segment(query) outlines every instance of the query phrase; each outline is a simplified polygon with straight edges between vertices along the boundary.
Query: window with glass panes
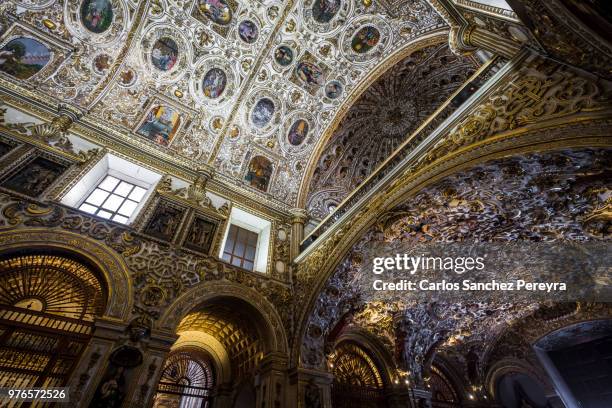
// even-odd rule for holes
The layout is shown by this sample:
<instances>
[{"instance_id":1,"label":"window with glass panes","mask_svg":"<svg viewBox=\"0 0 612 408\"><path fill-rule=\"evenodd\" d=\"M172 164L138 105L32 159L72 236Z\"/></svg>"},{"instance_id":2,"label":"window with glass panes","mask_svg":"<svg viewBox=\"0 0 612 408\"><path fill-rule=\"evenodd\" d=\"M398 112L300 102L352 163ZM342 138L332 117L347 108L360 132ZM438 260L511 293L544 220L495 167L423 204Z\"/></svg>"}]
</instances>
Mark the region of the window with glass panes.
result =
<instances>
[{"instance_id":1,"label":"window with glass panes","mask_svg":"<svg viewBox=\"0 0 612 408\"><path fill-rule=\"evenodd\" d=\"M146 193L146 189L112 176L107 175L104 179L85 200L81 205L79 209L106 219L110 219L117 222L123 223L127 223L129 219Z\"/></svg>"},{"instance_id":2,"label":"window with glass panes","mask_svg":"<svg viewBox=\"0 0 612 408\"><path fill-rule=\"evenodd\" d=\"M254 263L258 238L258 234L235 225L230 225L222 259L231 264L252 271L254 268Z\"/></svg>"}]
</instances>

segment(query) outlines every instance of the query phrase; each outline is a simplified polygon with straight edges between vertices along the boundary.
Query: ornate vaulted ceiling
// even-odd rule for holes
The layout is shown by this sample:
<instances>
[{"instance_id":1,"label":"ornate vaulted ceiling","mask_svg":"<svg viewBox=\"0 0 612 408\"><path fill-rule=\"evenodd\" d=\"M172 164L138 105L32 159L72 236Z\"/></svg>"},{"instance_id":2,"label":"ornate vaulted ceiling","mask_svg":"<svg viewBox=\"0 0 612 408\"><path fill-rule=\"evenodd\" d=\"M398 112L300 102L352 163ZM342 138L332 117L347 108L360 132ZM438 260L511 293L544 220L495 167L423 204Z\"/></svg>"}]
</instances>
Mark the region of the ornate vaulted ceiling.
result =
<instances>
[{"instance_id":1,"label":"ornate vaulted ceiling","mask_svg":"<svg viewBox=\"0 0 612 408\"><path fill-rule=\"evenodd\" d=\"M284 1L270 0L151 0L9 0L1 2L0 47L3 51L3 77L56 101L74 105L101 124L122 133L132 145L153 155L157 152L193 160L195 166L209 163L224 175L256 193L261 190L293 206L304 169L317 142L338 111L358 94L369 77L382 70L389 58L433 32L447 29L445 22L424 0L349 1L315 0ZM434 91L433 83L423 84L422 98L400 106L389 106L389 124L383 130L393 134L380 151L363 150L370 163L351 170L352 183L346 182L342 189L349 189L398 142L396 136L415 125L464 77L467 61L452 57L443 47L431 47L407 59L397 71L395 82L406 77L413 88L421 76L441 84L440 92L423 106ZM372 95L387 96L398 92L379 84L364 98L372 103ZM24 49L38 61L25 61L18 49ZM359 106L351 118L366 109L368 104ZM435 65L428 73L428 60Z\"/></svg>"},{"instance_id":2,"label":"ornate vaulted ceiling","mask_svg":"<svg viewBox=\"0 0 612 408\"><path fill-rule=\"evenodd\" d=\"M471 59L455 56L444 42L426 47L411 54L388 71L365 91L356 103L352 106L323 150L311 181L307 203L307 209L313 216L323 218L357 187L383 161L430 115L460 86L467 80L474 71L475 65Z\"/></svg>"},{"instance_id":3,"label":"ornate vaulted ceiling","mask_svg":"<svg viewBox=\"0 0 612 408\"><path fill-rule=\"evenodd\" d=\"M537 311L541 315L548 315L547 309L535 300L520 299L510 302L500 299L493 301L441 301L432 294L426 303L407 294L400 302L369 301L362 286L356 284L367 249L377 242L400 242L429 245L441 242L510 242L595 241L605 238L610 225L600 215L606 206L610 191L610 150L581 149L524 155L497 159L445 178L420 192L380 218L360 239L326 282L317 299L310 315L301 350L301 358L305 365L316 368L326 361L325 346L340 325L352 324L367 330L393 351L397 366L411 373L418 380L423 374L421 364L433 350L461 349L466 354L472 347L481 359L504 329ZM571 313L576 303L568 303Z\"/></svg>"}]
</instances>

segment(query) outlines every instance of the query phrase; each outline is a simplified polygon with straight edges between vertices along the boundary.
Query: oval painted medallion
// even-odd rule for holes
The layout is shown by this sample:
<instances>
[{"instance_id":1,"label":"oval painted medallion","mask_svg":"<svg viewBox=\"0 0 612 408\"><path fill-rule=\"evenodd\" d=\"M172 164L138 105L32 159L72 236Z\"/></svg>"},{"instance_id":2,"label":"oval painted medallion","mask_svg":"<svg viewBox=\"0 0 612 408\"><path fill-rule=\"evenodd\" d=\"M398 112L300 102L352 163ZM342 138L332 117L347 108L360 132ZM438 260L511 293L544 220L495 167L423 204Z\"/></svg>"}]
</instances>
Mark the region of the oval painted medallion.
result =
<instances>
[{"instance_id":1,"label":"oval painted medallion","mask_svg":"<svg viewBox=\"0 0 612 408\"><path fill-rule=\"evenodd\" d=\"M295 121L289 130L287 137L288 137L289 143L295 146L299 146L305 139L308 133L309 129L308 122L302 119L298 119L300 120Z\"/></svg>"},{"instance_id":2,"label":"oval painted medallion","mask_svg":"<svg viewBox=\"0 0 612 408\"><path fill-rule=\"evenodd\" d=\"M176 42L172 39L168 37L163 37L156 41L151 51L151 60L154 66L162 71L168 71L172 69L178 60L178 47Z\"/></svg>"},{"instance_id":3,"label":"oval painted medallion","mask_svg":"<svg viewBox=\"0 0 612 408\"><path fill-rule=\"evenodd\" d=\"M380 33L378 29L372 26L365 26L360 29L354 36L351 42L351 46L354 51L358 53L366 53L376 46L380 39Z\"/></svg>"},{"instance_id":4,"label":"oval painted medallion","mask_svg":"<svg viewBox=\"0 0 612 408\"><path fill-rule=\"evenodd\" d=\"M80 15L81 21L87 30L97 34L103 33L105 31L109 28L113 20L113 10L111 0L84 0L80 9Z\"/></svg>"},{"instance_id":5,"label":"oval painted medallion","mask_svg":"<svg viewBox=\"0 0 612 408\"><path fill-rule=\"evenodd\" d=\"M238 28L239 36L243 41L249 44L253 43L257 40L258 36L258 30L257 26L251 20L246 20L241 22Z\"/></svg>"},{"instance_id":6,"label":"oval painted medallion","mask_svg":"<svg viewBox=\"0 0 612 408\"><path fill-rule=\"evenodd\" d=\"M285 45L277 47L274 53L274 58L277 63L282 66L286 66L290 65L293 61L294 56L292 49Z\"/></svg>"},{"instance_id":7,"label":"oval painted medallion","mask_svg":"<svg viewBox=\"0 0 612 408\"><path fill-rule=\"evenodd\" d=\"M269 123L273 116L275 111L274 103L271 99L267 98L261 98L255 105L252 111L251 116L251 120L254 125L259 128L263 128Z\"/></svg>"},{"instance_id":8,"label":"oval painted medallion","mask_svg":"<svg viewBox=\"0 0 612 408\"><path fill-rule=\"evenodd\" d=\"M212 99L215 99L221 96L225 89L227 84L227 77L224 71L218 68L211 68L205 75L202 81L202 89L205 96Z\"/></svg>"}]
</instances>

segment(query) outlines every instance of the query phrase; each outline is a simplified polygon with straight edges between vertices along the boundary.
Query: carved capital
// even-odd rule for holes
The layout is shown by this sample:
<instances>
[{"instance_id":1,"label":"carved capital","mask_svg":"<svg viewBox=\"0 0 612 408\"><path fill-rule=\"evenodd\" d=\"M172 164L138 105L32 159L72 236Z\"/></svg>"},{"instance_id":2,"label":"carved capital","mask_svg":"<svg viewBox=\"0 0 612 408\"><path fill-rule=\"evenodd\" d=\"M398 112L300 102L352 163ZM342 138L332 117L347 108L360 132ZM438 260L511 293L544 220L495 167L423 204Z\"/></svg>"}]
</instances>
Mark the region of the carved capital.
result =
<instances>
[{"instance_id":1,"label":"carved capital","mask_svg":"<svg viewBox=\"0 0 612 408\"><path fill-rule=\"evenodd\" d=\"M291 215L291 223L294 224L304 224L308 218L308 215L305 209L299 208L294 208L290 211Z\"/></svg>"},{"instance_id":2,"label":"carved capital","mask_svg":"<svg viewBox=\"0 0 612 408\"><path fill-rule=\"evenodd\" d=\"M477 48L469 44L470 33L475 29L475 26L467 25L453 25L449 33L449 47L454 54L462 56L468 56L477 51Z\"/></svg>"}]
</instances>

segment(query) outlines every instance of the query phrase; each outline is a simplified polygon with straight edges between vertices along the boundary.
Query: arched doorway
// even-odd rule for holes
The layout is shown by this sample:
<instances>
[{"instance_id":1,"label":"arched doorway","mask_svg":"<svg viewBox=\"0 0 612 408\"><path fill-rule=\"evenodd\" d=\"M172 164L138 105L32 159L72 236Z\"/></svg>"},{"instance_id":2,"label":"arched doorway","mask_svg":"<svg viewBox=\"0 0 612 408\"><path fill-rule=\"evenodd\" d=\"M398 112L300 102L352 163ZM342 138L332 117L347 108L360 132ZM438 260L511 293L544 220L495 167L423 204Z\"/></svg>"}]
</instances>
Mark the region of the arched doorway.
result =
<instances>
[{"instance_id":1,"label":"arched doorway","mask_svg":"<svg viewBox=\"0 0 612 408\"><path fill-rule=\"evenodd\" d=\"M68 253L20 252L0 256L0 387L57 387L64 386L92 335L94 318L103 315L106 308L107 291L98 271L86 262Z\"/></svg>"},{"instance_id":2,"label":"arched doorway","mask_svg":"<svg viewBox=\"0 0 612 408\"><path fill-rule=\"evenodd\" d=\"M263 306L256 302L252 302L231 294L211 296L215 291L209 286L205 294L192 297L200 301L185 312L175 330L179 337L173 347L173 351L181 350L185 347L196 347L204 351L210 356L210 360L216 379L212 396L215 406L241 407L248 408L257 406L257 401L266 396L265 388L269 387L262 378L266 376L259 370L262 360L267 353L278 351L279 341L277 333L267 319L270 315ZM182 300L178 299L176 308L181 305ZM162 392L163 383L157 390ZM253 295L246 291L242 291L247 295ZM256 385L256 376L260 381ZM279 403L283 406L282 398Z\"/></svg>"},{"instance_id":3,"label":"arched doorway","mask_svg":"<svg viewBox=\"0 0 612 408\"><path fill-rule=\"evenodd\" d=\"M332 387L332 407L337 408L352 408L356 407L367 408L385 407L384 385L380 369L366 350L356 343L351 341L344 341L339 344L328 361L330 369L334 376Z\"/></svg>"},{"instance_id":4,"label":"arched doorway","mask_svg":"<svg viewBox=\"0 0 612 408\"><path fill-rule=\"evenodd\" d=\"M211 357L201 349L190 347L186 347L175 350L171 353L165 362L153 407L174 408L208 408L212 406L212 400L216 384L214 364Z\"/></svg>"}]
</instances>

